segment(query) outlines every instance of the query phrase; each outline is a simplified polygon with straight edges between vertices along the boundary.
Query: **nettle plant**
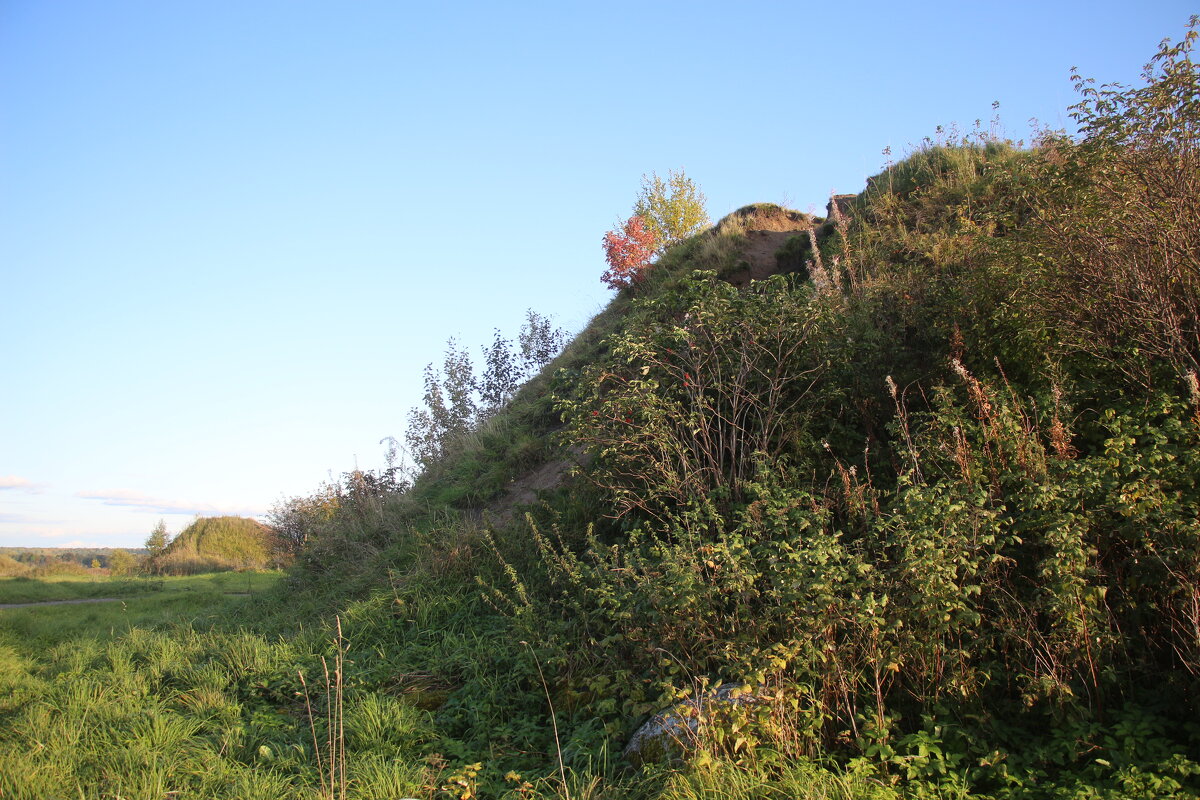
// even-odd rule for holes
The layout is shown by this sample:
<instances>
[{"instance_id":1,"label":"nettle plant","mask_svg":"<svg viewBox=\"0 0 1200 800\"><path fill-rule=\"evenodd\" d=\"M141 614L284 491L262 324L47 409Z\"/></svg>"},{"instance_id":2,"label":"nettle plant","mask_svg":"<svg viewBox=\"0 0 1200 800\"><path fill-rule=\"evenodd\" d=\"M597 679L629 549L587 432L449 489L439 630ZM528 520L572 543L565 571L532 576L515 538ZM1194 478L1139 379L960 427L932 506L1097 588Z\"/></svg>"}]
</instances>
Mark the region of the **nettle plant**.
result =
<instances>
[{"instance_id":1,"label":"nettle plant","mask_svg":"<svg viewBox=\"0 0 1200 800\"><path fill-rule=\"evenodd\" d=\"M787 454L802 423L803 402L818 381L825 365L814 355L809 337L812 326L811 291L791 287L785 277L759 282L742 291L708 273L696 273L678 295L641 300L636 311L646 322L632 325L610 342L609 357L585 368L573 392L555 398L569 428L569 440L596 458L597 467L587 473L609 497L617 517L634 510L645 516L666 521L675 510L697 505L743 501L745 484L755 478L759 463Z\"/></svg>"}]
</instances>

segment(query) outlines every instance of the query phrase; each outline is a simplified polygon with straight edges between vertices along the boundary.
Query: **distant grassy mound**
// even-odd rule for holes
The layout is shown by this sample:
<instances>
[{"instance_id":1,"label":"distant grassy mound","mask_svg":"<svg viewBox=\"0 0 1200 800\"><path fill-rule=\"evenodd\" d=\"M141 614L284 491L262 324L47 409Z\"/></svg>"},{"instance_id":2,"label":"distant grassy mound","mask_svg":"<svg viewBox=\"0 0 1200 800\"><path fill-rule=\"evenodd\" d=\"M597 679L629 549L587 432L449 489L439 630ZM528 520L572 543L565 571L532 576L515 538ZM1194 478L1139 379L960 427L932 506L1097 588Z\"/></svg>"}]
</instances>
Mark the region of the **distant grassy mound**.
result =
<instances>
[{"instance_id":1,"label":"distant grassy mound","mask_svg":"<svg viewBox=\"0 0 1200 800\"><path fill-rule=\"evenodd\" d=\"M167 574L194 574L202 572L237 569L261 569L279 565L279 556L274 545L274 535L269 527L249 518L233 516L199 518L178 535L152 563L155 571Z\"/></svg>"}]
</instances>

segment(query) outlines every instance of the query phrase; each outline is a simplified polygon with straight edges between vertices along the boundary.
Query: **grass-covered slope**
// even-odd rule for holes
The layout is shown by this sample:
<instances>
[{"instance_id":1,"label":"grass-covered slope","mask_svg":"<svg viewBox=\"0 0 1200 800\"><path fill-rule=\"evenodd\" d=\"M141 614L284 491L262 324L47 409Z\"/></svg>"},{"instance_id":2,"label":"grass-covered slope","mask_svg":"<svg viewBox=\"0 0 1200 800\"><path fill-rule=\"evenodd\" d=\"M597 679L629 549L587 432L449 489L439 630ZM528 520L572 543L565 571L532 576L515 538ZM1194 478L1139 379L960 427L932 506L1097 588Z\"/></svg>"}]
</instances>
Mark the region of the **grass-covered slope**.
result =
<instances>
[{"instance_id":1,"label":"grass-covered slope","mask_svg":"<svg viewBox=\"0 0 1200 800\"><path fill-rule=\"evenodd\" d=\"M406 495L370 500L366 512L324 531L304 580L355 577L368 600L358 628L367 642L386 642L394 671L421 676L414 694L436 686L439 751L484 764L471 781L500 792L507 769L542 775L553 792L560 748L569 786L596 779L612 793L731 796L794 791L797 766L827 759L896 792L994 796L1191 796L1196 787L1197 615L1200 405L1188 346L1134 351L1120 338L1103 348L1098 330L1127 298L1073 287L1074 302L1110 306L1087 319L1067 314L1069 267L1045 253L1075 249L1077 207L1057 196L1056 171L1089 169L1097 155L1063 140L1048 140L1031 152L988 140L925 149L873 179L841 219L813 220L813 234L783 240L778 275L745 283L754 216L742 212L669 252L637 288L620 296L511 408L462 441ZM758 700L710 720L694 767L662 783L657 771L625 773L611 759L647 714L722 681L748 686ZM517 484L556 461L575 465L522 513L487 469L502 464ZM836 769L815 782L814 796L852 779ZM1092 213L1121 214L1124 200L1117 195ZM558 740L546 727L553 704ZM1137 302L1176 302L1163 293ZM799 254L804 270L784 267Z\"/></svg>"},{"instance_id":2,"label":"grass-covered slope","mask_svg":"<svg viewBox=\"0 0 1200 800\"><path fill-rule=\"evenodd\" d=\"M578 767L619 746L647 712L706 685L733 681L763 694L755 709L712 729L707 743L720 759L784 777L772 764L825 753L890 782L918 781L989 795L1094 792L1154 796L1195 790L1196 590L1200 576L1197 299L1194 67L1178 52L1163 51L1163 82L1115 100L1087 95L1078 110L1090 136L1082 142L1047 135L1030 151L984 137L926 147L872 179L864 192L780 243L777 276L751 263L757 214L784 220L790 215L752 206L668 252L640 284L622 294L511 409L462 442L407 495L382 509L374 543L401 605L429 591L475 616L472 637L486 631L491 669L513 679L501 687L433 660L414 662L453 688L441 718L469 753L489 752L497 769L538 743L523 727L534 718L498 710L536 698L544 668L567 765ZM487 517L504 486L468 464L505 465L515 479L557 459L577 466L569 482L544 491L529 520L511 511ZM362 528L347 528L325 538L346 547L361 544ZM455 503L436 502L453 485Z\"/></svg>"},{"instance_id":3,"label":"grass-covered slope","mask_svg":"<svg viewBox=\"0 0 1200 800\"><path fill-rule=\"evenodd\" d=\"M278 565L278 555L273 530L254 519L234 516L200 517L178 534L160 554L148 565L153 571L170 574L191 574L232 569L263 569Z\"/></svg>"}]
</instances>

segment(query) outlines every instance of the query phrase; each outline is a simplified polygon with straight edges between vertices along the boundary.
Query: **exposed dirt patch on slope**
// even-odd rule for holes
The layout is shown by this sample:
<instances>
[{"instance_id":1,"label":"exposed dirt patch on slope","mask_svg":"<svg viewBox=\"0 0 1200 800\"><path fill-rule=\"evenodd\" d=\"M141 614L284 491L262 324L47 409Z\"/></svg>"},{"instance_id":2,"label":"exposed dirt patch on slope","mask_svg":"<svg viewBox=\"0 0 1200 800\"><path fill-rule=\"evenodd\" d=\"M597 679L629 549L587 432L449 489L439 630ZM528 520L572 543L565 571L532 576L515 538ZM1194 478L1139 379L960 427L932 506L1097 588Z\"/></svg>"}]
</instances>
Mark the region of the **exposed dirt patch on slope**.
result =
<instances>
[{"instance_id":1,"label":"exposed dirt patch on slope","mask_svg":"<svg viewBox=\"0 0 1200 800\"><path fill-rule=\"evenodd\" d=\"M573 464L566 460L554 460L544 464L514 481L500 502L500 506L507 507L525 505L536 502L541 492L557 488L563 481Z\"/></svg>"},{"instance_id":2,"label":"exposed dirt patch on slope","mask_svg":"<svg viewBox=\"0 0 1200 800\"><path fill-rule=\"evenodd\" d=\"M768 204L761 204L740 209L722 221L721 225L738 225L744 229L744 243L740 252L744 266L729 275L727 279L736 286L743 286L754 280L760 280L779 273L781 269L776 254L794 236L806 236L808 230L816 224L816 219L808 214Z\"/></svg>"},{"instance_id":3,"label":"exposed dirt patch on slope","mask_svg":"<svg viewBox=\"0 0 1200 800\"><path fill-rule=\"evenodd\" d=\"M586 463L589 459L581 453L572 452L569 458L551 460L516 478L506 490L504 495L485 509L484 515L497 524L506 524L516 516L517 509L537 502L543 493L557 489L567 480L572 469Z\"/></svg>"},{"instance_id":4,"label":"exposed dirt patch on slope","mask_svg":"<svg viewBox=\"0 0 1200 800\"><path fill-rule=\"evenodd\" d=\"M741 253L749 266L736 273L732 281L737 285L744 285L752 280L760 280L780 272L776 254L790 239L798 235L807 235L804 231L784 231L748 230L746 234L746 243Z\"/></svg>"}]
</instances>

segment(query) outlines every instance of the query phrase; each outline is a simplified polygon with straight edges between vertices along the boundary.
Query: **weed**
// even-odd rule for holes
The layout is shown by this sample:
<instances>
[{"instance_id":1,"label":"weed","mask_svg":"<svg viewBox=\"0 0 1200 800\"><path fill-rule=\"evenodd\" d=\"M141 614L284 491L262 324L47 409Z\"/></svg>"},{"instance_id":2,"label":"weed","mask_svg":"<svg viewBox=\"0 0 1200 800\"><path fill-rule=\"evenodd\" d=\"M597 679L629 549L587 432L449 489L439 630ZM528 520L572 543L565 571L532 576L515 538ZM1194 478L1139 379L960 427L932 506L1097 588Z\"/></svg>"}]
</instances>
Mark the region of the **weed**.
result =
<instances>
[{"instance_id":1,"label":"weed","mask_svg":"<svg viewBox=\"0 0 1200 800\"><path fill-rule=\"evenodd\" d=\"M344 677L345 657L348 647L342 632L340 616L335 618L336 634L332 642L334 649L332 675L326 657L321 657L323 683L322 687L325 697L325 705L323 717L325 735L323 740L318 739L315 715L303 672L298 672L305 699L305 708L312 737L314 755L319 773L322 795L330 800L344 800L347 794L348 780L345 744Z\"/></svg>"}]
</instances>

